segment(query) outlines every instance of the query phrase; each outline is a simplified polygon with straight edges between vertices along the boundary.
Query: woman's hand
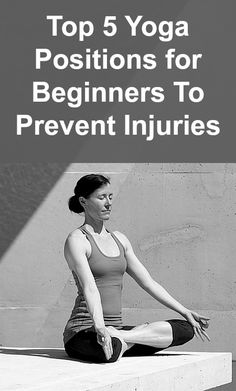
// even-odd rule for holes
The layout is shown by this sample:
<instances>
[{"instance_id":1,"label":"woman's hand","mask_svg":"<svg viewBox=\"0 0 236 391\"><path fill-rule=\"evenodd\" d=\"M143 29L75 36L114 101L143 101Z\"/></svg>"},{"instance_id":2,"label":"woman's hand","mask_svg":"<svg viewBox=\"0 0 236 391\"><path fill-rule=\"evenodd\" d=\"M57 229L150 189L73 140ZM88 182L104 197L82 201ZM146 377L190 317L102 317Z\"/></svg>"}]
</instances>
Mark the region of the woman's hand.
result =
<instances>
[{"instance_id":1,"label":"woman's hand","mask_svg":"<svg viewBox=\"0 0 236 391\"><path fill-rule=\"evenodd\" d=\"M210 341L210 339L208 335L205 331L209 326L209 318L198 314L198 313L195 312L190 310L187 310L183 315L188 322L193 326L195 336L198 338L199 336L203 342L205 337L208 341Z\"/></svg>"},{"instance_id":2,"label":"woman's hand","mask_svg":"<svg viewBox=\"0 0 236 391\"><path fill-rule=\"evenodd\" d=\"M96 328L97 337L97 341L102 347L104 351L105 355L108 361L112 356L113 352L112 342L111 337L106 327L101 327L103 328Z\"/></svg>"}]
</instances>

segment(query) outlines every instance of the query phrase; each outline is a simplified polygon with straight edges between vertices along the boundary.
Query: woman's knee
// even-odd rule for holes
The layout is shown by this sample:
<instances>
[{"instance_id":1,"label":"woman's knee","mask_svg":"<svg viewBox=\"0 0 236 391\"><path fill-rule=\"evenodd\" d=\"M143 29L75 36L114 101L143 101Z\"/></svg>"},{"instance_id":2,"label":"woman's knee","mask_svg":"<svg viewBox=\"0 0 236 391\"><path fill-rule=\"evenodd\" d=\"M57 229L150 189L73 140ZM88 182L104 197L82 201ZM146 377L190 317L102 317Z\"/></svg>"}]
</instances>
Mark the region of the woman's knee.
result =
<instances>
[{"instance_id":1,"label":"woman's knee","mask_svg":"<svg viewBox=\"0 0 236 391\"><path fill-rule=\"evenodd\" d=\"M117 361L120 358L122 349L122 344L119 338L113 337L111 338L112 342L112 347L113 351L112 356L108 360L103 349L101 345L97 344L97 348L88 358L87 356L87 360L96 363L113 363Z\"/></svg>"},{"instance_id":2,"label":"woman's knee","mask_svg":"<svg viewBox=\"0 0 236 391\"><path fill-rule=\"evenodd\" d=\"M192 326L188 321L179 319L173 319L168 321L172 327L173 339L171 346L176 346L181 345L189 341L193 338L194 334L194 330Z\"/></svg>"},{"instance_id":3,"label":"woman's knee","mask_svg":"<svg viewBox=\"0 0 236 391\"><path fill-rule=\"evenodd\" d=\"M194 330L192 325L187 321L182 321L184 322L184 326L185 332L186 342L190 341L194 336Z\"/></svg>"},{"instance_id":4,"label":"woman's knee","mask_svg":"<svg viewBox=\"0 0 236 391\"><path fill-rule=\"evenodd\" d=\"M122 350L122 344L119 338L112 337L112 344L113 352L111 358L107 359L102 346L95 341L89 346L83 346L83 341L79 344L65 344L65 350L68 356L71 358L77 359L90 362L99 363L112 363L116 361L120 358Z\"/></svg>"}]
</instances>

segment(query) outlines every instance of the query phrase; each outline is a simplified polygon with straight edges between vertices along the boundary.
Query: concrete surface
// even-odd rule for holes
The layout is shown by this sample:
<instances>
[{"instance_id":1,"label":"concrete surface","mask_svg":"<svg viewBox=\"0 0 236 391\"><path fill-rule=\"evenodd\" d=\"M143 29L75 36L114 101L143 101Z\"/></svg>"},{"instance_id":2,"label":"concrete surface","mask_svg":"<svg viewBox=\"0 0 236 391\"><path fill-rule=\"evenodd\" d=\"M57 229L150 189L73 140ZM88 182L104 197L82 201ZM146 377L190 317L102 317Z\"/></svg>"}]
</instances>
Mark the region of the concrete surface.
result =
<instances>
[{"instance_id":1,"label":"concrete surface","mask_svg":"<svg viewBox=\"0 0 236 391\"><path fill-rule=\"evenodd\" d=\"M159 353L154 356L146 357L126 357L115 363L109 364L90 364L74 360L68 359L63 349L37 349L11 348L5 347L1 348L0 361L1 376L0 381L1 388L5 391L38 391L42 390L47 391L88 391L93 390L106 391L110 390L115 391L199 391L206 390L231 382L231 362L232 358L230 353L171 352Z\"/></svg>"},{"instance_id":2,"label":"concrete surface","mask_svg":"<svg viewBox=\"0 0 236 391\"><path fill-rule=\"evenodd\" d=\"M63 256L63 244L68 233L83 222L83 218L70 213L67 207L67 202L79 177L90 172L98 172L107 173L111 178L115 194L112 214L108 227L113 230L119 230L128 236L138 257L156 280L166 287L169 292L186 306L207 315L211 318L209 333L212 343L202 342L195 339L181 349L195 351L232 351L236 357L235 323L236 319L236 265L235 261L236 245L235 237L236 229L236 164L89 164L80 164L74 163L67 167L61 175L63 167L55 164L51 166L19 165L0 166L1 213L0 226L1 233L0 238L1 257L0 270L0 344L4 346L31 347L43 346L52 347L62 347L62 331L71 311L76 293L75 284ZM127 276L124 282L123 306L124 310L124 322L128 324L137 324L141 322L179 317L174 313L165 309L145 292L131 279Z\"/></svg>"},{"instance_id":3,"label":"concrete surface","mask_svg":"<svg viewBox=\"0 0 236 391\"><path fill-rule=\"evenodd\" d=\"M236 363L234 360L232 363L232 377L233 379L231 383L221 386L220 386L216 388L214 388L214 391L235 391L235 387L236 371Z\"/></svg>"}]
</instances>

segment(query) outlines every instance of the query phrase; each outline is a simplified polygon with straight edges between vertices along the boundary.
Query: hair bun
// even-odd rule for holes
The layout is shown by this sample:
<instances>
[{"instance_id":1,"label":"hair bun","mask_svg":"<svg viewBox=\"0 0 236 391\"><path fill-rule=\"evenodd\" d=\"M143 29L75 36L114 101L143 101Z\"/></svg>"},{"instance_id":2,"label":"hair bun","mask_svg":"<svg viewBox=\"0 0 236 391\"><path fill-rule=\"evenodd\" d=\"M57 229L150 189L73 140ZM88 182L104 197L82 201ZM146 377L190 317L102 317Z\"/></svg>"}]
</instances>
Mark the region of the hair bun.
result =
<instances>
[{"instance_id":1,"label":"hair bun","mask_svg":"<svg viewBox=\"0 0 236 391\"><path fill-rule=\"evenodd\" d=\"M78 197L75 195L71 196L68 202L68 205L70 210L75 213L82 213L84 210L79 201Z\"/></svg>"}]
</instances>

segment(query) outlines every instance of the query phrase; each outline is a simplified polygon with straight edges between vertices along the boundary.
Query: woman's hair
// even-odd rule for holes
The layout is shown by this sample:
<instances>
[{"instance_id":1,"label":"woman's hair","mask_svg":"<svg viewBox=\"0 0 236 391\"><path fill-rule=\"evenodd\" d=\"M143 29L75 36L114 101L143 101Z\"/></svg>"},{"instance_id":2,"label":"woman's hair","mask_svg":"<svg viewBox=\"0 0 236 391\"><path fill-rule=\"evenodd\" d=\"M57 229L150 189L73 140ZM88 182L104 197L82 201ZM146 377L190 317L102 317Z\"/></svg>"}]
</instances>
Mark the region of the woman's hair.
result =
<instances>
[{"instance_id":1,"label":"woman's hair","mask_svg":"<svg viewBox=\"0 0 236 391\"><path fill-rule=\"evenodd\" d=\"M84 210L81 204L80 205L79 197L83 196L81 197L87 198L97 189L104 185L109 184L110 184L110 179L104 176L105 175L95 174L89 174L80 178L77 183L74 189L74 195L69 199L68 204L70 210L75 213L82 213Z\"/></svg>"}]
</instances>

